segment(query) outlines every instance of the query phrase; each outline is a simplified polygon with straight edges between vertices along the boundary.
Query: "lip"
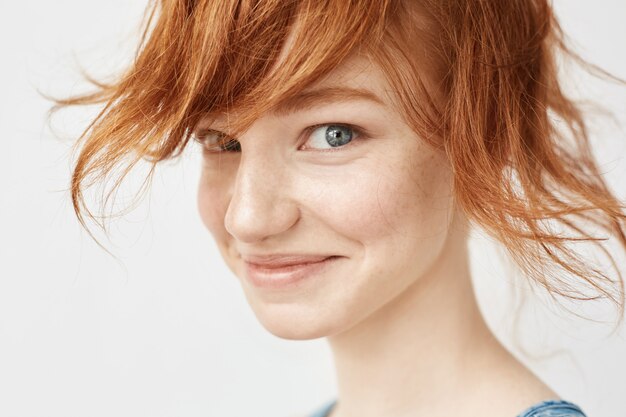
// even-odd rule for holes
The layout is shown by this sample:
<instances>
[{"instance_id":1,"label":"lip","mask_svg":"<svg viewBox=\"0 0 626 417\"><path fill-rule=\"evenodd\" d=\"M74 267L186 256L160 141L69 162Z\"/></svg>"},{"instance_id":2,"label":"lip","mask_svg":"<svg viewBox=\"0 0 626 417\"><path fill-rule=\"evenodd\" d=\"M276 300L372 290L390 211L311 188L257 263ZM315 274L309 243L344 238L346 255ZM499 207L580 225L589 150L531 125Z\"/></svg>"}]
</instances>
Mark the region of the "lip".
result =
<instances>
[{"instance_id":1,"label":"lip","mask_svg":"<svg viewBox=\"0 0 626 417\"><path fill-rule=\"evenodd\" d=\"M338 256L324 255L276 254L274 255L250 255L242 257L245 264L246 276L253 285L260 288L271 289L285 289L296 286L304 280L318 275L341 257Z\"/></svg>"},{"instance_id":2,"label":"lip","mask_svg":"<svg viewBox=\"0 0 626 417\"><path fill-rule=\"evenodd\" d=\"M291 254L273 254L269 255L246 255L242 256L245 262L256 265L260 267L271 269L300 264L312 263L319 262L332 256L330 255L313 255Z\"/></svg>"}]
</instances>

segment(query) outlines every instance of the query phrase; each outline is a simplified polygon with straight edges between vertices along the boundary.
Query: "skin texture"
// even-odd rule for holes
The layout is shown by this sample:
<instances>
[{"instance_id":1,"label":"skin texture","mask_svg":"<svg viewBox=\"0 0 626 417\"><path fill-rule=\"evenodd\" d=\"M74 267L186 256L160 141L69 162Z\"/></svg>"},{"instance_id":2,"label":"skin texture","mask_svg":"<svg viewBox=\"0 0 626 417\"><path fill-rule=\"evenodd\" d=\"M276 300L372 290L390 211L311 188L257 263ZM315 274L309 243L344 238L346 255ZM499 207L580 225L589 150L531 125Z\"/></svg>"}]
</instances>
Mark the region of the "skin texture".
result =
<instances>
[{"instance_id":1,"label":"skin texture","mask_svg":"<svg viewBox=\"0 0 626 417\"><path fill-rule=\"evenodd\" d=\"M559 397L504 349L487 327L477 306L471 283L466 249L467 227L462 213L455 208L452 192L452 174L443 154L422 142L399 115L383 73L365 57L354 56L309 90L318 91L334 87L366 89L380 98L380 102L355 97L343 99L336 94L305 109L267 113L238 138L242 152L204 153L197 205L202 220L214 238L227 265L239 279L246 298L263 327L278 337L298 340L327 337L334 355L340 400L331 417L368 416L450 415L513 416L535 402ZM248 282L241 254L293 253L342 257L321 273L303 281L289 291L260 289ZM342 123L358 126L363 132L348 144L329 153L316 148L306 128L326 123ZM228 132L228 118L236 117L236 110L203 127Z\"/></svg>"}]
</instances>

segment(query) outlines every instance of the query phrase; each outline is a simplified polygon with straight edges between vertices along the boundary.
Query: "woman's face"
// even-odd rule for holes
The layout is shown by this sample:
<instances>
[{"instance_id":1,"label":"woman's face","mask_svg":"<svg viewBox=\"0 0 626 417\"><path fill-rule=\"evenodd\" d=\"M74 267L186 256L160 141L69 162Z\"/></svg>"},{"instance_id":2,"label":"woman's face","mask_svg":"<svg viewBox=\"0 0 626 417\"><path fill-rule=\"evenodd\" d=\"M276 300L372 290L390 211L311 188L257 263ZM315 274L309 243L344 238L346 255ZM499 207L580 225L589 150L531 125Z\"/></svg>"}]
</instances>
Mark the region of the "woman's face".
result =
<instances>
[{"instance_id":1,"label":"woman's face","mask_svg":"<svg viewBox=\"0 0 626 417\"><path fill-rule=\"evenodd\" d=\"M221 153L211 151L220 146L219 135L207 134L198 138L206 140L198 198L199 214L214 238L226 263L238 278L249 304L264 327L277 336L290 339L308 339L331 335L347 330L381 307L392 302L412 284L421 279L438 263L452 218L451 173L445 157L425 144L408 126L391 103L390 88L380 70L363 57L353 57L299 97L261 117L233 143L223 144ZM234 112L199 128L228 132L228 119L237 116Z\"/></svg>"}]
</instances>

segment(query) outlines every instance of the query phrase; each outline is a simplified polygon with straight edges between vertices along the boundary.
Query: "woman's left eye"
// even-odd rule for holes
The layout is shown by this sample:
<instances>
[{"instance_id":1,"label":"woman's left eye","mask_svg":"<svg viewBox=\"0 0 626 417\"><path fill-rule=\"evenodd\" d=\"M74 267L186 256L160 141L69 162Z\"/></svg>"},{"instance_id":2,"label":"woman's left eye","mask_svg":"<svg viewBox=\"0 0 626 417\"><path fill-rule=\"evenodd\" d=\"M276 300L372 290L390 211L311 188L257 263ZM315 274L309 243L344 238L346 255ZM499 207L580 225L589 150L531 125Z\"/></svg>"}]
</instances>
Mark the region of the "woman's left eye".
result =
<instances>
[{"instance_id":1,"label":"woman's left eye","mask_svg":"<svg viewBox=\"0 0 626 417\"><path fill-rule=\"evenodd\" d=\"M327 124L325 125L320 125L312 129L305 144L305 149L330 149L342 147L351 142L354 138L358 136L356 129L349 125L335 124Z\"/></svg>"}]
</instances>

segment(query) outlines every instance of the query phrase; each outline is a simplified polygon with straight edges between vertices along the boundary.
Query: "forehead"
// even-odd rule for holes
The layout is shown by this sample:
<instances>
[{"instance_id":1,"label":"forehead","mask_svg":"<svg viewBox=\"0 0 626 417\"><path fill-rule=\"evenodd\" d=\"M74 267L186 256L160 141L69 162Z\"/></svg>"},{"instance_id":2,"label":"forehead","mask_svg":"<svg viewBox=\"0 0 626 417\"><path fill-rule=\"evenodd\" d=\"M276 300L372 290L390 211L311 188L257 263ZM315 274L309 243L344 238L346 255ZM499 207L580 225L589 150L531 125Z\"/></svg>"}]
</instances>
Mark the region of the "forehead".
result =
<instances>
[{"instance_id":1,"label":"forehead","mask_svg":"<svg viewBox=\"0 0 626 417\"><path fill-rule=\"evenodd\" d=\"M391 104L392 98L390 87L380 67L367 56L355 54L351 56L317 81L291 96L279 101L265 113L274 117L288 116L294 113L313 109L331 103L357 101L366 101L375 106L387 106ZM228 120L236 119L241 110L232 107L228 112L222 112L218 114L213 114L211 118L212 123L219 123Z\"/></svg>"},{"instance_id":2,"label":"forehead","mask_svg":"<svg viewBox=\"0 0 626 417\"><path fill-rule=\"evenodd\" d=\"M270 111L277 114L283 114L299 110L302 106L315 105L320 97L333 101L366 100L382 105L389 101L388 93L389 85L384 75L379 67L367 57L362 55L354 55L349 57L324 76L320 80L305 88L293 96L280 101Z\"/></svg>"},{"instance_id":3,"label":"forehead","mask_svg":"<svg viewBox=\"0 0 626 417\"><path fill-rule=\"evenodd\" d=\"M386 84L384 75L379 67L369 56L362 54L354 54L349 56L341 62L319 80L303 91L314 89L324 88L343 85L355 88L370 89L375 90L384 89Z\"/></svg>"}]
</instances>

